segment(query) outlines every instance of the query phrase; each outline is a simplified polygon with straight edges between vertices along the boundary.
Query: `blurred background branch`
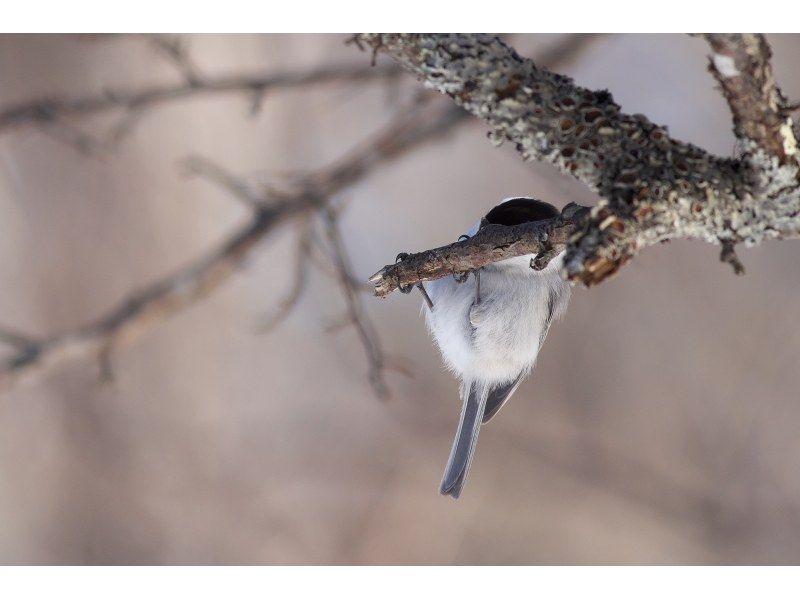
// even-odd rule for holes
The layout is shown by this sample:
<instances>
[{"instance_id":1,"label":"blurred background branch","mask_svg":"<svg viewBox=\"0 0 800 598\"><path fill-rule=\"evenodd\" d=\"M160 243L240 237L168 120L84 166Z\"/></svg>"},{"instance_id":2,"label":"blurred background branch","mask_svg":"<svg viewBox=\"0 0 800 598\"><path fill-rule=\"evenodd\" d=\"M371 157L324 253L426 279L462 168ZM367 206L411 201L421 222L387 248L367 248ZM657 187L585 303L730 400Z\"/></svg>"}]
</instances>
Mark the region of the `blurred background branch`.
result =
<instances>
[{"instance_id":1,"label":"blurred background branch","mask_svg":"<svg viewBox=\"0 0 800 598\"><path fill-rule=\"evenodd\" d=\"M229 278L261 240L285 222L326 206L331 197L345 189L386 161L393 159L420 143L443 134L462 118L459 112L447 111L442 115L432 114L422 105L405 110L384 131L331 166L304 176L294 182L295 191L287 192L269 190L259 193L253 192L247 182L227 172L218 165L197 157L187 160L186 166L190 171L215 183L252 208L253 218L216 249L172 275L130 296L108 314L80 328L52 336L44 340L25 344L24 349L0 365L0 385L7 386L20 378L48 368L65 360L94 354L99 355L110 348L117 349L175 312L204 297Z\"/></svg>"},{"instance_id":2,"label":"blurred background branch","mask_svg":"<svg viewBox=\"0 0 800 598\"><path fill-rule=\"evenodd\" d=\"M41 340L11 343L18 351L0 364L0 387L5 387L68 360L93 355L101 360L101 370L107 374L110 355L177 311L201 299L226 281L263 239L284 223L318 210L323 214L330 253L347 306L348 320L355 328L367 355L370 382L377 396L386 397L389 390L382 376L387 364L377 334L361 308L357 291L360 287L347 263L344 242L338 232L337 218L330 204L332 198L371 173L374 169L433 139L439 138L467 119L468 114L458 108L433 101L432 94L416 96L410 107L403 109L385 129L326 168L296 177L290 183L292 190L283 192L273 188L258 190L244 179L226 171L219 165L199 157L188 158L183 165L187 170L220 186L252 210L252 218L217 248L175 273L131 295L107 314L88 324ZM114 108L137 110L158 102L207 91L264 91L271 87L304 86L335 81L357 81L397 74L398 68L325 68L298 75L284 74L253 79L228 78L209 81L199 78L193 65L189 67L183 45L170 38L157 36L154 43L193 75L178 87L164 87L72 100L34 100L0 112L0 125L59 121L62 116L91 113ZM298 252L295 282L288 298L282 302L278 320L287 314L302 291L311 232L303 232ZM549 61L568 60L595 37L585 35L569 36L544 56ZM277 321L267 322L267 329L272 328Z\"/></svg>"},{"instance_id":3,"label":"blurred background branch","mask_svg":"<svg viewBox=\"0 0 800 598\"><path fill-rule=\"evenodd\" d=\"M375 68L362 64L346 65L334 64L301 71L292 71L262 74L207 76L201 75L186 49L186 42L179 36L154 34L141 36L175 65L183 80L173 84L155 85L132 89L109 89L97 94L73 97L55 95L27 100L0 107L0 134L27 125L37 125L85 153L94 154L118 143L147 112L161 105L194 97L221 94L242 94L248 99L250 114L258 113L267 94L278 91L319 85L364 83L395 78L401 73L400 69L392 65ZM92 140L85 134L81 134L74 129L73 120L102 114L107 112L121 113L117 122L105 141Z\"/></svg>"}]
</instances>

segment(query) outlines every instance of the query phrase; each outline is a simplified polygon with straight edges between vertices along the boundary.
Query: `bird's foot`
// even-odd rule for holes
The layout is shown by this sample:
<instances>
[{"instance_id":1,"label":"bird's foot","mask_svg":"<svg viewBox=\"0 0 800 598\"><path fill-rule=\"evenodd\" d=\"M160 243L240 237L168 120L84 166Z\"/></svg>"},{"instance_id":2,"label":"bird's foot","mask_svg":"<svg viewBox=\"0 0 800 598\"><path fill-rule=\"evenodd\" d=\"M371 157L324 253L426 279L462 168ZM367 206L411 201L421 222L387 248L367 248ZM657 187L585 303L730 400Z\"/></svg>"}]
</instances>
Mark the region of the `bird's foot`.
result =
<instances>
[{"instance_id":1,"label":"bird's foot","mask_svg":"<svg viewBox=\"0 0 800 598\"><path fill-rule=\"evenodd\" d=\"M474 276L476 281L476 288L475 303L480 303L480 269L458 273L453 274L453 277L456 282L460 284L466 282L468 279L471 272ZM468 235L461 235L458 239L458 242L472 238ZM482 219L481 228L484 226L485 219Z\"/></svg>"},{"instance_id":2,"label":"bird's foot","mask_svg":"<svg viewBox=\"0 0 800 598\"><path fill-rule=\"evenodd\" d=\"M415 287L420 291L428 307L431 311L434 309L434 305L422 283L418 283L414 285L399 286L398 289L401 293L406 294L410 293ZM399 262L408 257L408 253L400 252L396 258L396 263Z\"/></svg>"}]
</instances>

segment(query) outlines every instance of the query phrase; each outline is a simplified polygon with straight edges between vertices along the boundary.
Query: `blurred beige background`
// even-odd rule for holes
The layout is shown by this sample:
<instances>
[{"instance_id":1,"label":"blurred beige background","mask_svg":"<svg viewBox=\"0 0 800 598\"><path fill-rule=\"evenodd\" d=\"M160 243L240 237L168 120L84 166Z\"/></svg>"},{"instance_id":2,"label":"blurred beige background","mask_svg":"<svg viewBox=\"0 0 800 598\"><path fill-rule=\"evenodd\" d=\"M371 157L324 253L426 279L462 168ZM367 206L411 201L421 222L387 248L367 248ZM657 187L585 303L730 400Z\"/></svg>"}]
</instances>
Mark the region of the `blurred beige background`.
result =
<instances>
[{"instance_id":1,"label":"blurred beige background","mask_svg":"<svg viewBox=\"0 0 800 598\"><path fill-rule=\"evenodd\" d=\"M458 418L457 384L443 369L423 326L418 295L364 300L388 353L410 361L414 379L389 371L392 400L376 401L366 379L363 351L353 330L324 332L344 311L336 286L316 270L297 310L270 335L253 334L258 316L273 311L289 287L296 230L290 225L267 239L235 279L115 355L114 384L101 384L96 363L78 359L0 395L0 561L4 564L443 564L800 563L800 326L797 306L800 245L785 242L739 252L749 274L736 278L711 246L685 241L646 250L614 279L592 290L576 289L567 319L552 329L533 375L483 434L469 484L457 503L436 492ZM254 119L242 95L192 98L149 111L114 152L87 158L35 125L0 133L0 325L43 335L71 329L102 314L132 291L189 263L248 217L241 204L207 182L183 176L178 163L189 154L200 154L254 180L269 182L283 172L324 166L380 129L419 85L405 76L396 83L345 84L270 93ZM343 195L349 204L342 224L356 273L364 279L399 253L449 243L501 197L530 193L557 204L595 201L590 192L545 165L522 163L510 147L493 148L477 120L375 171ZM626 112L642 112L677 136L724 155L734 151L728 111L707 70L704 42L682 35L615 35L598 38L561 70L589 88L608 88ZM0 103L56 94L75 95L178 79L174 68L138 37L0 36ZM369 59L334 35L198 35L187 38L194 61L205 74L300 70L333 63L356 64ZM800 36L771 36L778 79L790 100L800 99ZM558 35L514 35L510 41L528 57L558 41ZM111 121L107 116L73 121L86 132L103 132Z\"/></svg>"}]
</instances>

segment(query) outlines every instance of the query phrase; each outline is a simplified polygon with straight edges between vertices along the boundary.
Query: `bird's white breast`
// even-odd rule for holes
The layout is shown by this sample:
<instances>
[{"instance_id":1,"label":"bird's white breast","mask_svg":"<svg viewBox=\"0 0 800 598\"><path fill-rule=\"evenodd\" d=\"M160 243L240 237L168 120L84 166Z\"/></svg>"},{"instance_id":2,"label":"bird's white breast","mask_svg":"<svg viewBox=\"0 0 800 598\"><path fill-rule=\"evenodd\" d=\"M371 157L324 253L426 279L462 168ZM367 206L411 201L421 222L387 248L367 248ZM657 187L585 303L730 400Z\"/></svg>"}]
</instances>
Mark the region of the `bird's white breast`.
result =
<instances>
[{"instance_id":1,"label":"bird's white breast","mask_svg":"<svg viewBox=\"0 0 800 598\"><path fill-rule=\"evenodd\" d=\"M560 259L553 260L543 272L536 272L529 267L530 256L522 256L485 267L481 271L479 304L475 302L475 279L472 275L467 282L459 284L451 276L425 284L434 306L433 310L426 310L426 320L447 366L463 379L479 378L493 385L511 381L531 368L537 356L542 338L553 308L558 311L570 289L559 275Z\"/></svg>"}]
</instances>

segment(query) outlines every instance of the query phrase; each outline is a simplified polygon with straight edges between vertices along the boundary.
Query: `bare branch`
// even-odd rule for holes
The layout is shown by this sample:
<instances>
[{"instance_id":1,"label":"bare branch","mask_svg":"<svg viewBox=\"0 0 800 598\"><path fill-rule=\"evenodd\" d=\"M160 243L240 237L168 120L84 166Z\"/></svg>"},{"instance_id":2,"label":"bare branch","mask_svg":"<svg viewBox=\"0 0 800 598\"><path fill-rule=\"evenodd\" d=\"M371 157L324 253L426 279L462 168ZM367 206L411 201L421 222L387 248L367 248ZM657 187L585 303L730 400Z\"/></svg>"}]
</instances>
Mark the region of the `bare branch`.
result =
<instances>
[{"instance_id":1,"label":"bare branch","mask_svg":"<svg viewBox=\"0 0 800 598\"><path fill-rule=\"evenodd\" d=\"M722 242L722 247L720 255L720 261L730 265L736 275L742 275L746 272L744 266L736 255L734 243L727 241Z\"/></svg>"},{"instance_id":2,"label":"bare branch","mask_svg":"<svg viewBox=\"0 0 800 598\"><path fill-rule=\"evenodd\" d=\"M225 242L179 271L133 294L107 314L78 328L27 344L19 345L16 354L0 363L0 386L7 388L22 379L31 379L59 364L73 359L90 357L105 360L110 351L131 343L168 317L205 297L229 279L263 239L283 223L322 208L331 197L367 175L374 169L427 141L440 137L464 120L462 111L449 106L417 106L401 114L373 139L329 167L308 175L301 180L295 192L273 196L268 189L262 201L253 201L253 216L250 222L233 232ZM248 188L244 182L230 181L223 177L213 180L230 191ZM217 167L202 172L226 172Z\"/></svg>"},{"instance_id":3,"label":"bare branch","mask_svg":"<svg viewBox=\"0 0 800 598\"><path fill-rule=\"evenodd\" d=\"M380 341L372 323L365 312L359 290L353 283L354 279L344 243L339 230L337 214L329 204L323 211L325 229L330 248L332 258L337 271L339 285L347 307L347 314L349 322L356 330L367 357L369 368L368 374L370 382L377 397L382 399L388 397L389 392L383 376L386 359Z\"/></svg>"},{"instance_id":4,"label":"bare branch","mask_svg":"<svg viewBox=\"0 0 800 598\"><path fill-rule=\"evenodd\" d=\"M133 90L109 90L98 94L79 97L53 97L30 100L6 106L0 110L0 133L26 124L47 124L71 117L84 117L118 110L135 112L140 116L142 111L163 104L190 97L235 93L257 94L261 97L268 92L279 89L291 89L323 84L360 82L395 77L399 70L393 66L373 68L363 65L348 66L332 65L314 69L303 73L290 72L252 75L230 75L214 77L205 77L168 85L156 85Z\"/></svg>"},{"instance_id":5,"label":"bare branch","mask_svg":"<svg viewBox=\"0 0 800 598\"><path fill-rule=\"evenodd\" d=\"M180 36L163 34L143 34L150 41L157 51L170 60L175 67L183 76L186 82L192 86L200 84L202 81L197 68L188 52L186 47L187 41Z\"/></svg>"},{"instance_id":6,"label":"bare branch","mask_svg":"<svg viewBox=\"0 0 800 598\"><path fill-rule=\"evenodd\" d=\"M103 144L101 141L73 126L67 123L59 121L55 121L47 124L41 129L44 134L57 142L65 144L84 156L95 158L102 156Z\"/></svg>"},{"instance_id":7,"label":"bare branch","mask_svg":"<svg viewBox=\"0 0 800 598\"><path fill-rule=\"evenodd\" d=\"M446 246L406 256L399 262L386 266L370 278L376 296L383 297L400 288L406 288L423 281L438 279L450 275L472 271L499 260L522 255L534 254L543 257L536 264L537 269L544 268L552 257L565 248L570 238L580 228L582 220L588 216L589 209L569 203L558 218L513 226L487 225L472 237Z\"/></svg>"},{"instance_id":8,"label":"bare branch","mask_svg":"<svg viewBox=\"0 0 800 598\"><path fill-rule=\"evenodd\" d=\"M257 333L266 334L274 330L292 311L299 301L306 287L308 279L308 269L312 247L312 229L310 220L306 220L303 224L298 239L298 243L295 253L295 259L292 285L288 294L279 304L275 314L263 317L257 326Z\"/></svg>"},{"instance_id":9,"label":"bare branch","mask_svg":"<svg viewBox=\"0 0 800 598\"><path fill-rule=\"evenodd\" d=\"M8 345L19 350L24 350L36 344L37 340L14 331L5 328L0 330L0 343Z\"/></svg>"},{"instance_id":10,"label":"bare branch","mask_svg":"<svg viewBox=\"0 0 800 598\"><path fill-rule=\"evenodd\" d=\"M21 376L45 369L72 358L94 355L99 356L112 345L116 347L132 342L156 323L204 297L232 275L259 240L292 215L316 205L316 199L300 198L294 203L281 202L259 211L251 223L233 235L222 246L183 270L134 294L107 315L76 330L57 335L38 344L0 365L0 384L7 385Z\"/></svg>"},{"instance_id":11,"label":"bare branch","mask_svg":"<svg viewBox=\"0 0 800 598\"><path fill-rule=\"evenodd\" d=\"M714 52L709 63L709 69L719 84L732 112L735 136L739 139L747 140L770 156L777 158L781 164L797 164L797 144L788 115L791 110L776 83L770 61L771 51L764 34L725 34L717 33L704 36Z\"/></svg>"},{"instance_id":12,"label":"bare branch","mask_svg":"<svg viewBox=\"0 0 800 598\"><path fill-rule=\"evenodd\" d=\"M497 38L486 35L442 34L361 34L358 41L376 51L386 53L430 87L449 95L456 103L491 125L490 137L497 143L510 139L524 158L548 162L586 184L604 198L569 242L565 259L565 275L590 285L601 281L616 271L642 248L667 239L694 238L717 244L743 242L751 246L769 238L794 238L800 231L800 191L797 184L798 167L794 164L783 164L750 150L748 163L715 156L695 146L670 138L665 128L651 123L645 116L623 114L608 91L592 91L575 85L570 78L541 69ZM498 261L514 254L503 250L492 252L492 261Z\"/></svg>"},{"instance_id":13,"label":"bare branch","mask_svg":"<svg viewBox=\"0 0 800 598\"><path fill-rule=\"evenodd\" d=\"M41 340L10 333L0 338L16 350L16 354L0 364L0 386L7 387L22 379L31 379L59 364L74 359L89 357L98 359L103 373L111 375L110 356L118 349L130 343L173 314L202 299L229 279L263 239L284 222L324 208L329 198L368 175L373 169L428 141L442 137L460 124L468 122L467 113L455 106L430 101L430 96L426 96L391 122L383 131L327 168L300 177L290 192L280 192L268 188L261 191L209 161L194 157L186 164L192 172L204 176L242 200L253 212L252 220L231 234L226 242L177 272L135 293L105 315L82 326ZM189 90L186 85L145 90L136 94L108 94L77 99L25 103L0 113L0 128L32 122L55 122L63 117L85 115L112 109L156 104L192 94L299 86L320 82L367 79L374 76L375 70L349 68L336 71L320 69L301 75L286 74L262 78L206 80L207 90ZM407 373L407 367L384 355L381 367ZM348 271L348 289L364 290ZM393 70L384 68L378 70L378 76L393 76ZM374 373L377 360L373 360L370 367Z\"/></svg>"},{"instance_id":14,"label":"bare branch","mask_svg":"<svg viewBox=\"0 0 800 598\"><path fill-rule=\"evenodd\" d=\"M183 161L182 165L187 173L200 176L206 179L229 192L233 196L240 200L248 207L255 209L259 209L275 199L279 195L277 191L267 188L265 192L259 193L245 180L229 172L219 165L200 156L190 156Z\"/></svg>"}]
</instances>

